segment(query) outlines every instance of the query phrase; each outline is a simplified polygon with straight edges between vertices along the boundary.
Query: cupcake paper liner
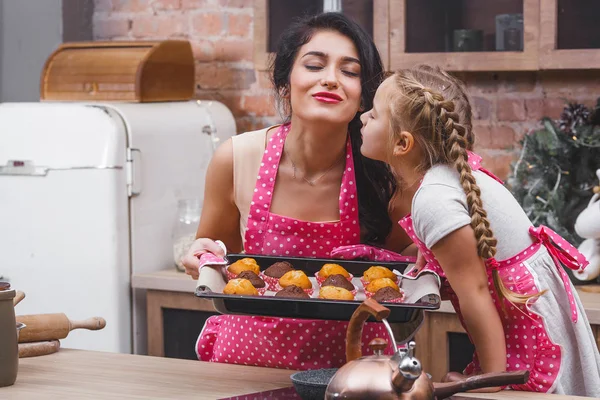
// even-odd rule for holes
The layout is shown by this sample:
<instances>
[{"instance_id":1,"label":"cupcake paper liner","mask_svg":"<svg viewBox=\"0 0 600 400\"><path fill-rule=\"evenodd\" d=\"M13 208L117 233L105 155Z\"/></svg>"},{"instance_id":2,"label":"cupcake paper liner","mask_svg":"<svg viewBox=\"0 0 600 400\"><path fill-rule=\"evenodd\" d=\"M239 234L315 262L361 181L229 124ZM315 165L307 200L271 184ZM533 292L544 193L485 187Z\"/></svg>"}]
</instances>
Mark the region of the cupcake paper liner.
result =
<instances>
[{"instance_id":1,"label":"cupcake paper liner","mask_svg":"<svg viewBox=\"0 0 600 400\"><path fill-rule=\"evenodd\" d=\"M273 291L277 290L277 287L279 279L274 277L269 276L265 275L261 270L259 277L266 283L268 290Z\"/></svg>"},{"instance_id":2,"label":"cupcake paper liner","mask_svg":"<svg viewBox=\"0 0 600 400\"><path fill-rule=\"evenodd\" d=\"M236 279L238 275L234 274L227 269L226 271L227 281L234 279Z\"/></svg>"}]
</instances>

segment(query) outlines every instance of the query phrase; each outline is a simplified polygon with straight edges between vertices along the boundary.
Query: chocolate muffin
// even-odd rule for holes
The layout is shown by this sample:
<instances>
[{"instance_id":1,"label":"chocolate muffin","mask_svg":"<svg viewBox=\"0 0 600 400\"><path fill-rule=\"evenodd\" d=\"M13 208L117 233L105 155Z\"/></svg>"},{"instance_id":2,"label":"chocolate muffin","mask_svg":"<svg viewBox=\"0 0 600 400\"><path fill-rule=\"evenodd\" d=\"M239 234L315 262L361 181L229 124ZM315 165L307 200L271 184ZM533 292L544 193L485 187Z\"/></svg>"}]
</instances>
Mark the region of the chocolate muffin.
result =
<instances>
[{"instance_id":1,"label":"chocolate muffin","mask_svg":"<svg viewBox=\"0 0 600 400\"><path fill-rule=\"evenodd\" d=\"M243 271L236 277L239 279L246 279L250 281L255 288L262 288L266 285L264 281L257 275L253 272L248 270L247 271Z\"/></svg>"},{"instance_id":2,"label":"chocolate muffin","mask_svg":"<svg viewBox=\"0 0 600 400\"><path fill-rule=\"evenodd\" d=\"M280 261L282 262L277 262L273 264L269 267L263 272L266 276L268 276L279 279L286 273L294 269L291 263L284 261Z\"/></svg>"},{"instance_id":3,"label":"chocolate muffin","mask_svg":"<svg viewBox=\"0 0 600 400\"><path fill-rule=\"evenodd\" d=\"M336 275L331 275L323 282L322 287L327 286L333 286L343 288L347 290L352 291L355 289L354 285L349 281L343 275L339 274L334 274Z\"/></svg>"},{"instance_id":4,"label":"chocolate muffin","mask_svg":"<svg viewBox=\"0 0 600 400\"><path fill-rule=\"evenodd\" d=\"M290 285L276 293L275 296L276 297L294 298L299 299L307 299L311 297L303 290L303 289L298 286L294 285Z\"/></svg>"},{"instance_id":5,"label":"chocolate muffin","mask_svg":"<svg viewBox=\"0 0 600 400\"><path fill-rule=\"evenodd\" d=\"M393 288L388 286L389 287L384 287L378 290L371 298L375 300L380 303L384 302L388 302L403 297L403 294L397 290Z\"/></svg>"}]
</instances>

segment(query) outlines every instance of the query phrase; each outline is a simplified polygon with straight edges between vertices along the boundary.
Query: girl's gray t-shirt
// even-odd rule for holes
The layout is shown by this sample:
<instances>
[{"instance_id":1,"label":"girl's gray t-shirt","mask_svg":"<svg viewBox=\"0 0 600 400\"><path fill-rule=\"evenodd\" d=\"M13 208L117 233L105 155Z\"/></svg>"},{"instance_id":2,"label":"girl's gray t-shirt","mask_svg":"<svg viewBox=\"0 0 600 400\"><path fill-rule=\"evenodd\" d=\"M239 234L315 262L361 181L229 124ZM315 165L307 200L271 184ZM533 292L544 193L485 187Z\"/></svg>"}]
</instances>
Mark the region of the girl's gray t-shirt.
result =
<instances>
[{"instance_id":1,"label":"girl's gray t-shirt","mask_svg":"<svg viewBox=\"0 0 600 400\"><path fill-rule=\"evenodd\" d=\"M413 199L411 212L415 234L430 249L440 240L457 229L470 224L471 220L468 209L466 195L460 183L458 171L449 165L434 165L425 175L422 182ZM508 189L488 175L480 171L473 171L477 184L480 188L483 207L487 213L491 228L498 242L497 247L496 259L500 261L513 257L532 244L533 240L528 231L532 224L521 207Z\"/></svg>"}]
</instances>

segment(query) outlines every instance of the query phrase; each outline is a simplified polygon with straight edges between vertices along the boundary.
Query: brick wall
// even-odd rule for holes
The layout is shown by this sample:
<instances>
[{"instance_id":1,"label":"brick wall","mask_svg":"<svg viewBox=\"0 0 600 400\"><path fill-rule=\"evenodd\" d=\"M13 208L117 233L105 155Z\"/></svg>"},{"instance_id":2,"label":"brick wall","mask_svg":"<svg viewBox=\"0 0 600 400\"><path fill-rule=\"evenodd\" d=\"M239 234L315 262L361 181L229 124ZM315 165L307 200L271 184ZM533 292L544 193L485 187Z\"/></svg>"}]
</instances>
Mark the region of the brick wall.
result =
<instances>
[{"instance_id":1,"label":"brick wall","mask_svg":"<svg viewBox=\"0 0 600 400\"><path fill-rule=\"evenodd\" d=\"M253 0L95 0L95 7L93 32L95 40L123 40L183 38L192 41L196 63L196 96L201 99L211 99L221 101L230 108L236 119L238 132L264 127L279 120L271 100L270 84L267 73L255 70L252 62L253 46ZM529 130L537 126L540 118L545 115L558 119L565 99L573 99L592 105L600 94L600 75L595 71L556 71L558 72L463 73L459 76L466 82L473 101L478 152L484 157L485 165L501 177L506 177L510 170L509 163L518 153L518 141Z\"/></svg>"}]
</instances>

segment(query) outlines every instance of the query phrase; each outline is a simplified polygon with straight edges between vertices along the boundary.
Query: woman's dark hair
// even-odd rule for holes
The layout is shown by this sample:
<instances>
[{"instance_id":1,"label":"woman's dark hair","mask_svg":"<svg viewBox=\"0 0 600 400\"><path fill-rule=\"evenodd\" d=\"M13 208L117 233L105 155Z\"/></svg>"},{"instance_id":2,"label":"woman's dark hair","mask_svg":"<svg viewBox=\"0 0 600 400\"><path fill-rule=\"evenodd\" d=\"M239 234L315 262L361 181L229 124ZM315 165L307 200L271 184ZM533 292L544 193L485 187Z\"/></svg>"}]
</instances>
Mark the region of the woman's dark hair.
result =
<instances>
[{"instance_id":1,"label":"woman's dark hair","mask_svg":"<svg viewBox=\"0 0 600 400\"><path fill-rule=\"evenodd\" d=\"M357 49L361 65L361 85L362 89L361 104L365 110L371 109L375 93L384 76L384 68L379 54L370 36L356 23L339 13L329 12L303 18L292 23L285 31L280 38L275 56L271 63L272 81L275 91L275 97L287 114L285 119L290 120L291 106L282 98L281 92L289 90L291 72L300 47L308 43L316 32L328 30L338 32L351 40ZM349 132L351 139L358 193L359 215L363 243L380 244L384 243L392 227L392 222L388 213L390 201L396 190L395 180L389 168L385 163L363 157L360 151L362 143L360 113L357 113L349 125Z\"/></svg>"}]
</instances>

